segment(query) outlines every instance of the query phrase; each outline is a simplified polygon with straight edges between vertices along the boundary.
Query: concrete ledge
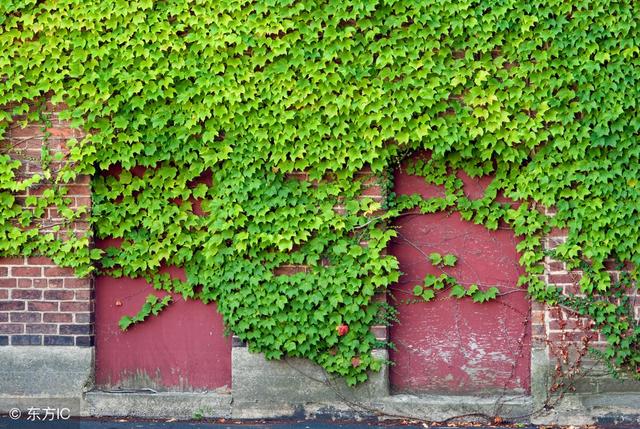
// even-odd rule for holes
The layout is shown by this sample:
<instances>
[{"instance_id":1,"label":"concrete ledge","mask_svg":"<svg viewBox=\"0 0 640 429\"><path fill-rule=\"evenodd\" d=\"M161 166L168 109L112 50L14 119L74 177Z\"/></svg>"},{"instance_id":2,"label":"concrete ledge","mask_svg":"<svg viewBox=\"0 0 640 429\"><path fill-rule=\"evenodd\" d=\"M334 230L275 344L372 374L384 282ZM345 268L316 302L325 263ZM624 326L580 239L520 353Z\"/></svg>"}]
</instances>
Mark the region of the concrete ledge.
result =
<instances>
[{"instance_id":1,"label":"concrete ledge","mask_svg":"<svg viewBox=\"0 0 640 429\"><path fill-rule=\"evenodd\" d=\"M387 415L392 415L411 417L433 421L442 421L460 416L468 416L458 420L463 421L482 421L481 414L492 417L497 416L507 419L512 419L519 422L525 422L529 420L529 416L532 410L532 401L530 396L458 396L436 395L416 395L401 394L382 398L376 406Z\"/></svg>"},{"instance_id":2,"label":"concrete ledge","mask_svg":"<svg viewBox=\"0 0 640 429\"><path fill-rule=\"evenodd\" d=\"M85 347L27 346L1 346L0 354L0 412L7 412L7 407L11 408L11 404L23 400L31 406L48 406L59 398L62 402L69 401L79 403L84 391L92 386L93 376L94 348Z\"/></svg>"},{"instance_id":3,"label":"concrete ledge","mask_svg":"<svg viewBox=\"0 0 640 429\"><path fill-rule=\"evenodd\" d=\"M110 393L98 391L86 392L84 400L82 414L86 416L106 416L121 417L132 416L152 418L172 418L181 419L230 417L231 413L231 404L232 398L230 394L226 394L210 392L201 393L181 392L139 393Z\"/></svg>"},{"instance_id":4,"label":"concrete ledge","mask_svg":"<svg viewBox=\"0 0 640 429\"><path fill-rule=\"evenodd\" d=\"M560 403L550 410L532 417L532 423L541 424L575 425L602 424L634 423L640 425L640 393L608 393L604 394L566 394Z\"/></svg>"},{"instance_id":5,"label":"concrete ledge","mask_svg":"<svg viewBox=\"0 0 640 429\"><path fill-rule=\"evenodd\" d=\"M38 409L43 413L46 408L61 410L66 408L71 416L81 416L82 406L80 397L57 397L53 396L37 397L32 396L28 397L24 397L6 396L0 395L0 414L8 413L12 409L16 408L20 410L23 416L27 416L29 408Z\"/></svg>"},{"instance_id":6,"label":"concrete ledge","mask_svg":"<svg viewBox=\"0 0 640 429\"><path fill-rule=\"evenodd\" d=\"M348 387L343 380L330 376L319 366L303 359L287 359L275 361L267 361L262 354L250 353L247 348L237 347L232 349L233 372L232 376L233 418L263 418L299 415L304 412L304 404L321 403L334 404L344 402L344 398L368 401L387 396L389 393L387 367L376 373L371 373L368 381L354 388ZM382 360L387 358L387 350L375 350L374 355Z\"/></svg>"}]
</instances>

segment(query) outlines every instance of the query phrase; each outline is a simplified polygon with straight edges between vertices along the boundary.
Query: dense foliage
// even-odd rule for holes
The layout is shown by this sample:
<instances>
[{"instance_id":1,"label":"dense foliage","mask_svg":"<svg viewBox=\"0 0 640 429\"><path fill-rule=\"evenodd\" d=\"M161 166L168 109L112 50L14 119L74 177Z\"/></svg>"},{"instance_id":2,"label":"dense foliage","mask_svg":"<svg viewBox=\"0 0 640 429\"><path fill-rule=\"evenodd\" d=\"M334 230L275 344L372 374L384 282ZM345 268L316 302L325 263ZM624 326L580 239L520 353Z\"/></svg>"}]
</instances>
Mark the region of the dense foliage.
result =
<instances>
[{"instance_id":1,"label":"dense foliage","mask_svg":"<svg viewBox=\"0 0 640 429\"><path fill-rule=\"evenodd\" d=\"M397 279L397 262L383 252L394 230L380 228L401 211L417 204L424 212L459 210L465 218L492 228L505 221L524 239L519 246L529 276L521 280L534 299L570 305L593 317L608 338L607 356L615 365L636 370L640 362L640 328L616 300L620 287L631 289L634 283L612 285L604 266L608 259L640 263L639 107L640 91L640 4L632 0L532 0L392 1L233 0L161 1L6 0L0 3L0 105L11 107L0 119L0 132L33 101L46 98L69 105L60 116L88 132L87 138L71 142L66 167L48 177L16 178L21 162L0 154L0 250L5 254L44 253L63 264L87 270L92 258L113 275L148 277L156 287L208 302L215 301L229 329L268 357L305 356L353 383L366 379L366 371L379 365L369 355L376 342L369 330L381 310L372 297ZM46 179L63 184L80 173L93 174L93 223L97 237L119 237L122 246L89 253L86 238L62 241L31 228L50 203L65 209L63 185L23 209L13 195ZM402 154L427 149L432 158L414 164L411 171L447 188L446 197L423 201L389 197L387 215L374 214L381 206L371 199L357 199L363 184L357 172L367 164L384 179ZM543 236L555 227L568 228L568 240L550 255L586 272L579 284L588 299L563 296L540 280ZM469 200L454 173L496 176L481 199ZM185 267L186 283L157 273L162 264ZM278 266L307 264L305 272L278 276ZM515 206L495 201L500 194L523 203ZM286 173L308 171L310 181L295 179ZM557 214L548 218L540 207L555 207ZM71 221L78 211L69 209L65 214Z\"/></svg>"}]
</instances>

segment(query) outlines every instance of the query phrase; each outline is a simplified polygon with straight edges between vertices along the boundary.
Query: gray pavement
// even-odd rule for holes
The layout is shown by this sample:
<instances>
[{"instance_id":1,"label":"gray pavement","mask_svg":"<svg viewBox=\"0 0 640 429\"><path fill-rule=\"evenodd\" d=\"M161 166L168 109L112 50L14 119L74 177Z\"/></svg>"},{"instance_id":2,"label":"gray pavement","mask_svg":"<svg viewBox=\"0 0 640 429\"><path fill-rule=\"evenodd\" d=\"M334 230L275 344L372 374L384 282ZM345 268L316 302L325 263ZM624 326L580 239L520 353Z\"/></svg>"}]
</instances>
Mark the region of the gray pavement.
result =
<instances>
[{"instance_id":1,"label":"gray pavement","mask_svg":"<svg viewBox=\"0 0 640 429\"><path fill-rule=\"evenodd\" d=\"M436 426L417 424L404 424L400 422L377 423L309 420L290 420L274 422L265 421L235 422L180 421L173 422L161 421L122 420L96 419L76 419L45 421L30 421L25 419L13 420L6 416L0 416L0 429L138 429L269 429L415 429L451 429L451 426ZM536 429L536 426L528 426L506 426L511 428L516 427L523 429ZM495 428L495 426L471 426L475 429L484 429Z\"/></svg>"}]
</instances>

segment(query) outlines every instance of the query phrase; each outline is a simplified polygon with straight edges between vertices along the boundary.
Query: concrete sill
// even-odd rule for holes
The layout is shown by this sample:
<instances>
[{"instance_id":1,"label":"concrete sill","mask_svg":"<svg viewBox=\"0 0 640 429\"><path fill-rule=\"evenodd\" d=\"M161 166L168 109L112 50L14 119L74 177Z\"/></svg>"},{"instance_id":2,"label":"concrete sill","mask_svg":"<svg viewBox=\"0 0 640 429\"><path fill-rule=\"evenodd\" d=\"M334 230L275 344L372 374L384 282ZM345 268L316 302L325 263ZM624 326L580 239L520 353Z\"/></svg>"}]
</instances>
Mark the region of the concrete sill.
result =
<instances>
[{"instance_id":1,"label":"concrete sill","mask_svg":"<svg viewBox=\"0 0 640 429\"><path fill-rule=\"evenodd\" d=\"M103 416L122 417L131 416L151 418L168 418L185 419L230 417L232 397L230 394L211 392L125 392L119 393L94 390L85 393L83 404L83 416Z\"/></svg>"}]
</instances>

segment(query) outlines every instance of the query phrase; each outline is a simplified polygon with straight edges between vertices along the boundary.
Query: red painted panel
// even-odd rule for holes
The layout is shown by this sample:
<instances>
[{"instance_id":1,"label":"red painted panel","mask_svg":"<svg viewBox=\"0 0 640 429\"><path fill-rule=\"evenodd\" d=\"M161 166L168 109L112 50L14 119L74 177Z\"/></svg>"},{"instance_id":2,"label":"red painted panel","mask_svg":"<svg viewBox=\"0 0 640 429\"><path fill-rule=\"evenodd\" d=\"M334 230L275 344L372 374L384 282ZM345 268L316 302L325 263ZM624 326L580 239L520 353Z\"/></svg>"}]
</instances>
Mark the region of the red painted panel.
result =
<instances>
[{"instance_id":1,"label":"red painted panel","mask_svg":"<svg viewBox=\"0 0 640 429\"><path fill-rule=\"evenodd\" d=\"M166 293L156 291L143 279L97 277L96 282L96 384L104 388L117 386L136 387L150 387L156 389L179 390L209 390L231 385L231 339L223 335L224 329L222 318L217 312L215 304L206 305L196 300L184 301L180 295L174 295L174 302L156 317L152 316L140 324L131 327L125 332L119 331L118 322L123 315L137 314L150 292L162 297ZM183 269L172 268L167 270L173 277L184 277Z\"/></svg>"},{"instance_id":2,"label":"red painted panel","mask_svg":"<svg viewBox=\"0 0 640 429\"><path fill-rule=\"evenodd\" d=\"M437 213L428 215L406 215L397 220L398 236L391 243L389 251L399 259L402 275L398 284L391 287L390 296L399 311L399 321L391 329L391 340L398 348L390 353L395 365L391 367L390 380L395 391L461 394L508 390L522 392L529 391L530 326L529 321L530 305L523 289L516 287L518 277L523 273L515 247L517 241L509 229L490 231L481 226L462 220L458 213ZM443 270L466 286L476 282L483 289L496 285L503 295L494 301L480 304L472 302L470 298L460 300L448 297L448 291L442 292L432 302L412 304L405 301L413 298L412 291L414 286L422 283L427 273L439 275L444 271L430 264L426 256L433 252L442 254L451 253L458 257L457 266ZM427 185L422 178L409 175L402 171L396 173L395 191L399 194L419 193L425 197L442 196L444 192L440 187ZM465 185L465 193L472 198L480 197L490 178L472 179L460 173Z\"/></svg>"}]
</instances>

